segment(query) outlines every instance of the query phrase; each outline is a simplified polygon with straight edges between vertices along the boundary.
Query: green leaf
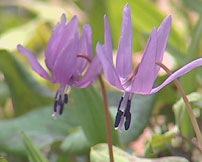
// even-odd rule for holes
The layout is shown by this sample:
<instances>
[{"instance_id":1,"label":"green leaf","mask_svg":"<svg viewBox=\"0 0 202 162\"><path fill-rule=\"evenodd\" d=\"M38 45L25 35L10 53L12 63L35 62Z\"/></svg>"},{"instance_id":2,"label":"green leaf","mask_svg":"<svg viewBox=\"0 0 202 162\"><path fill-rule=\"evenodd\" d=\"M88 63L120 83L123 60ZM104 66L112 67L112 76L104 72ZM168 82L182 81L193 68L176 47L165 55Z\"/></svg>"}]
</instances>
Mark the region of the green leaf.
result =
<instances>
[{"instance_id":1,"label":"green leaf","mask_svg":"<svg viewBox=\"0 0 202 162\"><path fill-rule=\"evenodd\" d=\"M21 132L23 131L36 143L38 147L42 148L56 141L60 141L64 139L71 129L77 125L74 120L74 116L75 117L72 113L72 109L70 108L69 108L65 110L63 115L61 116L56 120L53 119L51 115L53 113L53 109L51 105L50 107L45 107L34 110L20 117L14 119L8 120L1 120L0 125L0 130L2 130L0 133L0 150L3 151L10 153L17 154L25 154L25 149L23 143L21 139Z\"/></svg>"},{"instance_id":2,"label":"green leaf","mask_svg":"<svg viewBox=\"0 0 202 162\"><path fill-rule=\"evenodd\" d=\"M1 157L0 158L0 162L8 162L5 158Z\"/></svg>"},{"instance_id":3,"label":"green leaf","mask_svg":"<svg viewBox=\"0 0 202 162\"><path fill-rule=\"evenodd\" d=\"M124 128L119 132L120 136L120 140L122 144L127 144L133 141L139 137L147 125L152 112L155 99L155 95L147 96L139 95L135 94L133 97L131 108L132 119L131 124L129 130L125 131ZM121 97L122 94L119 92L108 92L110 107L115 117L117 110L117 106ZM143 117L144 115L144 119Z\"/></svg>"},{"instance_id":4,"label":"green leaf","mask_svg":"<svg viewBox=\"0 0 202 162\"><path fill-rule=\"evenodd\" d=\"M191 138L195 135L194 134L192 123L191 123L189 115L183 99L181 98L177 103L173 105L173 108L175 116L176 123L177 125L180 129L182 134ZM202 107L202 105L200 104L202 101L202 95L199 93L192 93L188 95L187 94L188 99L192 106L192 108L199 109L199 112Z\"/></svg>"},{"instance_id":5,"label":"green leaf","mask_svg":"<svg viewBox=\"0 0 202 162\"><path fill-rule=\"evenodd\" d=\"M188 61L194 58L198 57L199 52L198 54L197 51L197 50L200 45L199 43L202 37L202 17L201 15L194 29L191 43L189 46L187 57L188 57L187 60ZM202 7L202 4L201 5ZM202 8L201 9L202 11Z\"/></svg>"},{"instance_id":6,"label":"green leaf","mask_svg":"<svg viewBox=\"0 0 202 162\"><path fill-rule=\"evenodd\" d=\"M5 82L0 81L0 106L4 107L5 104L7 99L8 99L9 95L9 91L8 87L5 83Z\"/></svg>"},{"instance_id":7,"label":"green leaf","mask_svg":"<svg viewBox=\"0 0 202 162\"><path fill-rule=\"evenodd\" d=\"M90 145L83 131L81 130L83 129L76 129L75 131L74 129L72 133L71 133L66 137L61 145L61 149L65 152L67 152L71 154L79 155L86 154L89 152L90 146Z\"/></svg>"},{"instance_id":8,"label":"green leaf","mask_svg":"<svg viewBox=\"0 0 202 162\"><path fill-rule=\"evenodd\" d=\"M20 26L36 16L35 14L24 8L19 6L12 5L9 3L1 3L0 8L0 24L1 24L0 28L0 32L1 34L18 26Z\"/></svg>"},{"instance_id":9,"label":"green leaf","mask_svg":"<svg viewBox=\"0 0 202 162\"><path fill-rule=\"evenodd\" d=\"M50 3L47 1L48 2L36 1L31 1L28 3L18 3L19 6L23 7L28 10L33 12L36 13L39 19L44 20L58 21L61 19L59 19L61 15L71 8L71 7L69 4L66 9L64 5L62 6L57 5Z\"/></svg>"},{"instance_id":10,"label":"green leaf","mask_svg":"<svg viewBox=\"0 0 202 162\"><path fill-rule=\"evenodd\" d=\"M151 141L151 145L153 149L158 149L160 150L166 147L167 144L170 144L172 139L179 131L177 127L174 128L174 129L162 135L154 134L152 137Z\"/></svg>"},{"instance_id":11,"label":"green leaf","mask_svg":"<svg viewBox=\"0 0 202 162\"><path fill-rule=\"evenodd\" d=\"M202 1L200 0L183 0L183 1L187 6L188 7L201 14L202 12Z\"/></svg>"},{"instance_id":12,"label":"green leaf","mask_svg":"<svg viewBox=\"0 0 202 162\"><path fill-rule=\"evenodd\" d=\"M173 156L160 158L153 159L139 158L135 156L129 154L125 152L117 147L113 146L114 160L114 161L119 162L187 162L189 161L184 158L180 157L171 157ZM96 145L91 148L90 157L91 162L101 162L101 161L105 162L109 162L109 155L108 148L106 144L100 144Z\"/></svg>"},{"instance_id":13,"label":"green leaf","mask_svg":"<svg viewBox=\"0 0 202 162\"><path fill-rule=\"evenodd\" d=\"M104 109L104 105L102 100L95 90L94 91L93 87L89 87L89 88L82 89L78 89L72 88L73 90L71 95L74 100L75 111L76 117L84 132L91 146L96 144L99 143L105 142L107 141L106 136L105 116ZM112 132L113 140L114 144L118 144L119 142L117 131L114 130L112 122L111 123Z\"/></svg>"},{"instance_id":14,"label":"green leaf","mask_svg":"<svg viewBox=\"0 0 202 162\"><path fill-rule=\"evenodd\" d=\"M79 153L83 154L87 153L90 147L94 143L106 142L105 120L104 115L103 104L101 99L92 87L91 88L81 89L76 89L72 88L69 98L70 100L66 107L62 116L55 120L51 117L53 110L53 106L39 108L20 117L10 120L2 120L0 123L0 130L4 130L0 132L0 150L12 153L24 154L25 151L23 145L22 141L18 139L20 139L20 132L23 131L32 138L34 142L41 148L50 144L56 141L61 141L65 139L65 141L71 141L70 145L63 144L62 146L63 150L69 152L73 154ZM84 134L77 132L71 134L74 129L79 126L80 124L83 129ZM119 142L117 133L113 128L113 135L114 143L118 144ZM67 149L71 147L72 145L72 149ZM80 144L78 145L79 140ZM15 134L15 136L12 135Z\"/></svg>"},{"instance_id":15,"label":"green leaf","mask_svg":"<svg viewBox=\"0 0 202 162\"><path fill-rule=\"evenodd\" d=\"M106 0L93 0L92 2L90 11L88 12L89 20L90 20L89 23L90 23L92 27L93 33L97 33L95 34L93 34L93 47L95 47L97 42L100 41L102 42L104 37L104 14L106 14Z\"/></svg>"},{"instance_id":16,"label":"green leaf","mask_svg":"<svg viewBox=\"0 0 202 162\"><path fill-rule=\"evenodd\" d=\"M39 149L31 140L23 131L22 134L22 135L25 146L27 151L26 151L28 156L30 157L28 158L32 160L30 162L36 161L37 162L48 162L48 158L47 160L46 157L41 153Z\"/></svg>"},{"instance_id":17,"label":"green leaf","mask_svg":"<svg viewBox=\"0 0 202 162\"><path fill-rule=\"evenodd\" d=\"M13 103L15 110L16 115L19 115L29 111L34 108L52 103L52 99L53 93L46 87L40 83L35 79L32 76L27 70L27 68L21 63L12 55L8 51L4 50L0 50L0 71L2 71L5 77L6 82L9 88Z\"/></svg>"},{"instance_id":18,"label":"green leaf","mask_svg":"<svg viewBox=\"0 0 202 162\"><path fill-rule=\"evenodd\" d=\"M1 37L0 38L0 48L6 49L12 51L16 51L17 45L20 44L27 45L25 46L32 50L37 52L44 47L47 43L49 39L51 34L51 30L49 26L44 21L34 20L26 24L17 28L12 29L7 32L3 33Z\"/></svg>"}]
</instances>

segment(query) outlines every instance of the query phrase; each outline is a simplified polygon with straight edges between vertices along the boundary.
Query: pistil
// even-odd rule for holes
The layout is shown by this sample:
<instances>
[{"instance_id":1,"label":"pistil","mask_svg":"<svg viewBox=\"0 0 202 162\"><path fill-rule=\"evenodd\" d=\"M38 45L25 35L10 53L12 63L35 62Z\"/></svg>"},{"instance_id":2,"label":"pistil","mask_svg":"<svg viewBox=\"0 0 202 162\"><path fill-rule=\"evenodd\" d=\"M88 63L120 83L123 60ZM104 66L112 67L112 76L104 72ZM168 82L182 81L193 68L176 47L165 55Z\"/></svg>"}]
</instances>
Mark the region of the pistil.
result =
<instances>
[{"instance_id":1,"label":"pistil","mask_svg":"<svg viewBox=\"0 0 202 162\"><path fill-rule=\"evenodd\" d=\"M131 101L133 94L134 93L129 93L127 92L123 94L125 95L121 97L118 107L118 109L115 120L115 129L119 129L122 127L124 120L125 117L125 122L124 124L125 130L128 130L130 126L131 120L131 112L130 114Z\"/></svg>"},{"instance_id":2,"label":"pistil","mask_svg":"<svg viewBox=\"0 0 202 162\"><path fill-rule=\"evenodd\" d=\"M64 104L67 104L68 102L68 96L69 95L65 94L68 88L68 86L64 86L62 84L56 93L54 105L54 112L52 116L56 119L58 115L62 115L64 106Z\"/></svg>"}]
</instances>

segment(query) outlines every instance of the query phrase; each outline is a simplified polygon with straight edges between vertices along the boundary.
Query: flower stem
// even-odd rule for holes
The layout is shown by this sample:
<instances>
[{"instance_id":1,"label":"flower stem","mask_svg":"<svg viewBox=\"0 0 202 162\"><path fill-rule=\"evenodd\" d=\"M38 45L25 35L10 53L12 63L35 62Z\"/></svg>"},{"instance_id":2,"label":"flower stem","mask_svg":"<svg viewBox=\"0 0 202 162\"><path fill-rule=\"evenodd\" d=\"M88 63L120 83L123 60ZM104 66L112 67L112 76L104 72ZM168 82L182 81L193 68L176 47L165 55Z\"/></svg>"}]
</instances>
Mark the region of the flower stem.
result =
<instances>
[{"instance_id":1,"label":"flower stem","mask_svg":"<svg viewBox=\"0 0 202 162\"><path fill-rule=\"evenodd\" d=\"M107 134L107 138L108 148L109 152L110 162L114 162L113 150L112 143L113 143L112 138L112 134L110 121L110 117L108 105L108 101L107 97L106 88L105 88L103 80L101 75L98 76L99 80L102 91L103 98L104 102L105 118L106 122ZM89 61L87 62L91 62L92 61L91 58L83 54L78 54L77 57L81 57L87 60Z\"/></svg>"},{"instance_id":2,"label":"flower stem","mask_svg":"<svg viewBox=\"0 0 202 162\"><path fill-rule=\"evenodd\" d=\"M187 106L188 111L193 127L198 141L201 153L202 153L202 136L198 125L196 119L194 115L194 113L187 97L179 81L176 79L175 81L174 79L174 84L175 84L178 90L181 94L184 101ZM172 73L165 65L160 62L155 63L165 70L168 73L169 77Z\"/></svg>"},{"instance_id":3,"label":"flower stem","mask_svg":"<svg viewBox=\"0 0 202 162\"><path fill-rule=\"evenodd\" d=\"M100 74L99 76L99 81L101 86L103 98L104 100L105 116L106 120L107 132L107 136L108 146L110 158L110 162L114 162L113 152L112 143L112 136L111 129L110 118L108 105L108 101L106 91L103 80Z\"/></svg>"},{"instance_id":4,"label":"flower stem","mask_svg":"<svg viewBox=\"0 0 202 162\"><path fill-rule=\"evenodd\" d=\"M175 137L180 137L186 141L191 144L198 150L201 152L201 150L199 146L197 145L199 144L197 144L193 141L187 137L180 133L178 134L176 134Z\"/></svg>"}]
</instances>

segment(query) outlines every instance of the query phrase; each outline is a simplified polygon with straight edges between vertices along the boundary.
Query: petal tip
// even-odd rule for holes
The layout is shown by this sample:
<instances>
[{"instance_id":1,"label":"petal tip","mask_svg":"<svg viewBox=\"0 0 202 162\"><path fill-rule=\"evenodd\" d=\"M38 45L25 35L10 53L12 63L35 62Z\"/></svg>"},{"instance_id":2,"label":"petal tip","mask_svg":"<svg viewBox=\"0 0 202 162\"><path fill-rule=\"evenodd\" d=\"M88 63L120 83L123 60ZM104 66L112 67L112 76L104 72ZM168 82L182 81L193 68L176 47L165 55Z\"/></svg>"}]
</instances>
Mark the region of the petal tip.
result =
<instances>
[{"instance_id":1,"label":"petal tip","mask_svg":"<svg viewBox=\"0 0 202 162\"><path fill-rule=\"evenodd\" d=\"M127 4L123 7L126 9L130 8L130 7L129 3L125 3Z\"/></svg>"},{"instance_id":2,"label":"petal tip","mask_svg":"<svg viewBox=\"0 0 202 162\"><path fill-rule=\"evenodd\" d=\"M128 2L124 7L124 14L125 12L130 14L131 10L130 12L130 6Z\"/></svg>"},{"instance_id":3,"label":"petal tip","mask_svg":"<svg viewBox=\"0 0 202 162\"><path fill-rule=\"evenodd\" d=\"M20 44L18 44L17 47L18 52L21 54L25 53L24 52L24 47Z\"/></svg>"},{"instance_id":4,"label":"petal tip","mask_svg":"<svg viewBox=\"0 0 202 162\"><path fill-rule=\"evenodd\" d=\"M168 15L164 20L162 24L164 24L168 27L170 27L172 22L172 15Z\"/></svg>"},{"instance_id":5,"label":"petal tip","mask_svg":"<svg viewBox=\"0 0 202 162\"><path fill-rule=\"evenodd\" d=\"M108 21L108 18L106 14L104 16L104 20L105 22Z\"/></svg>"},{"instance_id":6,"label":"petal tip","mask_svg":"<svg viewBox=\"0 0 202 162\"><path fill-rule=\"evenodd\" d=\"M99 49L103 46L102 45L99 41L96 45L96 49Z\"/></svg>"},{"instance_id":7,"label":"petal tip","mask_svg":"<svg viewBox=\"0 0 202 162\"><path fill-rule=\"evenodd\" d=\"M66 15L63 13L61 17L61 24L65 24L66 22Z\"/></svg>"},{"instance_id":8,"label":"petal tip","mask_svg":"<svg viewBox=\"0 0 202 162\"><path fill-rule=\"evenodd\" d=\"M89 33L92 33L92 29L90 25L88 24L84 24L83 29L83 31L85 31Z\"/></svg>"}]
</instances>

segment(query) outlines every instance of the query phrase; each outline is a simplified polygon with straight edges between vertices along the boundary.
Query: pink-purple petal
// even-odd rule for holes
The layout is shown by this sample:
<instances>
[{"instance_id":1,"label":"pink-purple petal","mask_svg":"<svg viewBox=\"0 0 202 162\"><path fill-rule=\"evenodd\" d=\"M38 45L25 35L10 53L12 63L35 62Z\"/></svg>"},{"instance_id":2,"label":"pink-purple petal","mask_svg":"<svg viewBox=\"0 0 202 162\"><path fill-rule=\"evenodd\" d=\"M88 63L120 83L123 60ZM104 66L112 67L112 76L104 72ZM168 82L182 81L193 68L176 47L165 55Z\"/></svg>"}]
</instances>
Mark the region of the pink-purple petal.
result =
<instances>
[{"instance_id":1,"label":"pink-purple petal","mask_svg":"<svg viewBox=\"0 0 202 162\"><path fill-rule=\"evenodd\" d=\"M83 88L87 87L93 83L96 79L100 73L102 69L102 66L98 57L97 55L92 61L89 66L89 67L84 75L79 81L72 85L73 86L79 88Z\"/></svg>"},{"instance_id":2,"label":"pink-purple petal","mask_svg":"<svg viewBox=\"0 0 202 162\"><path fill-rule=\"evenodd\" d=\"M132 35L133 37L132 26L131 13L129 4L126 4L125 8L124 6L124 12L122 26L121 38L120 39L119 45L116 62L116 68L119 75L123 78L127 77L132 71Z\"/></svg>"},{"instance_id":3,"label":"pink-purple petal","mask_svg":"<svg viewBox=\"0 0 202 162\"><path fill-rule=\"evenodd\" d=\"M92 30L90 25L89 24L85 24L83 28L83 31L85 31L86 37L87 48L88 46L87 51L88 51L87 54L92 60L93 55L92 42Z\"/></svg>"},{"instance_id":4,"label":"pink-purple petal","mask_svg":"<svg viewBox=\"0 0 202 162\"><path fill-rule=\"evenodd\" d=\"M112 50L113 46L112 45L112 41L110 27L108 19L106 15L105 14L104 19L105 28L104 45L105 51L108 56L108 58L112 60Z\"/></svg>"},{"instance_id":5,"label":"pink-purple petal","mask_svg":"<svg viewBox=\"0 0 202 162\"><path fill-rule=\"evenodd\" d=\"M136 75L135 76L134 81L132 84L131 92L139 93L144 94L150 92L154 83L155 79L155 70L156 62L157 44L157 32L156 28L154 28L150 36L147 46L140 64L139 65L138 71Z\"/></svg>"},{"instance_id":6,"label":"pink-purple petal","mask_svg":"<svg viewBox=\"0 0 202 162\"><path fill-rule=\"evenodd\" d=\"M69 43L73 37L75 32L77 32L78 28L78 21L76 16L73 17L68 24L65 24L66 21L63 15L61 18L61 23L59 24L57 24L56 28L55 28L47 46L45 54L46 59L45 60L48 67L51 71L53 70L55 62L57 58L59 53L61 53L61 51L69 45Z\"/></svg>"},{"instance_id":7,"label":"pink-purple petal","mask_svg":"<svg viewBox=\"0 0 202 162\"><path fill-rule=\"evenodd\" d=\"M70 40L68 45L67 47L62 49L61 53L59 54L58 55L57 59L56 59L54 67L53 72L54 81L64 85L66 84L70 84L68 83L72 81L70 80L76 69L76 61L78 50L78 33L75 33L75 35L72 40Z\"/></svg>"},{"instance_id":8,"label":"pink-purple petal","mask_svg":"<svg viewBox=\"0 0 202 162\"><path fill-rule=\"evenodd\" d=\"M161 24L157 31L157 51L156 62L162 62L163 57L166 47L170 31L172 19L172 16L170 15L168 16L167 16ZM157 77L160 67L158 66L157 65L155 69L156 77Z\"/></svg>"},{"instance_id":9,"label":"pink-purple petal","mask_svg":"<svg viewBox=\"0 0 202 162\"><path fill-rule=\"evenodd\" d=\"M181 68L175 72L165 80L162 84L155 88L153 88L149 94L152 94L157 92L170 83L176 79L189 72L195 68L201 66L202 66L202 58L200 58L198 59L193 61Z\"/></svg>"},{"instance_id":10,"label":"pink-purple petal","mask_svg":"<svg viewBox=\"0 0 202 162\"><path fill-rule=\"evenodd\" d=\"M42 77L48 80L52 80L51 79L49 75L40 64L33 53L28 49L19 44L18 44L17 48L19 53L21 54L25 54L28 58L31 65L32 69Z\"/></svg>"},{"instance_id":11,"label":"pink-purple petal","mask_svg":"<svg viewBox=\"0 0 202 162\"><path fill-rule=\"evenodd\" d=\"M85 24L83 28L83 32L79 41L78 53L81 54L88 56L90 58L92 58L93 49L92 48L92 31L90 25L86 24ZM89 62L85 59L83 58L79 58L78 56L77 61L76 65L77 63L76 74L74 75L78 76L81 75L88 63Z\"/></svg>"},{"instance_id":12,"label":"pink-purple petal","mask_svg":"<svg viewBox=\"0 0 202 162\"><path fill-rule=\"evenodd\" d=\"M66 28L66 16L63 14L61 17L61 22L57 24L55 28L54 29L47 46L45 53L45 60L46 64L50 71L54 70L53 69L54 61L56 61L52 59L53 55L57 54L59 50L61 45L61 41L64 37L64 33Z\"/></svg>"},{"instance_id":13,"label":"pink-purple petal","mask_svg":"<svg viewBox=\"0 0 202 162\"><path fill-rule=\"evenodd\" d=\"M114 68L112 60L109 58L105 51L103 47L99 42L96 47L97 55L99 58L102 64L103 69L104 71L104 75L106 79L110 84L118 88L123 90L123 88L121 84L120 80L115 68Z\"/></svg>"}]
</instances>

